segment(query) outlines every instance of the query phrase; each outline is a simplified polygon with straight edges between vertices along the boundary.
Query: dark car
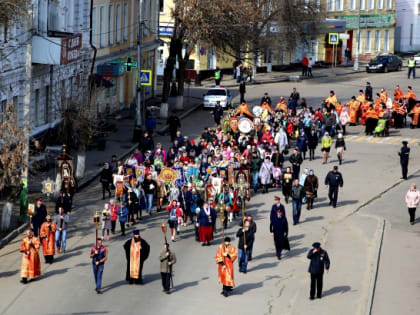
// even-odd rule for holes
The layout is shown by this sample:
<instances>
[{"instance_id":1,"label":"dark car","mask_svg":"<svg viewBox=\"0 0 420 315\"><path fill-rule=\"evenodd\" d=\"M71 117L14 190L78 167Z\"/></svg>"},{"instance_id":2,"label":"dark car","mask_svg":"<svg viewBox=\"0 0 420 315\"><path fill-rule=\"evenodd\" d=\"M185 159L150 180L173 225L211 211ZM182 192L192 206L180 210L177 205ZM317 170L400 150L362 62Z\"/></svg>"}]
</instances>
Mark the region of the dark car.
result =
<instances>
[{"instance_id":1,"label":"dark car","mask_svg":"<svg viewBox=\"0 0 420 315\"><path fill-rule=\"evenodd\" d=\"M366 67L366 71L369 72L385 72L385 73L392 70L399 71L401 70L402 66L402 61L399 57L392 55L382 55L376 57L370 61L368 65Z\"/></svg>"}]
</instances>

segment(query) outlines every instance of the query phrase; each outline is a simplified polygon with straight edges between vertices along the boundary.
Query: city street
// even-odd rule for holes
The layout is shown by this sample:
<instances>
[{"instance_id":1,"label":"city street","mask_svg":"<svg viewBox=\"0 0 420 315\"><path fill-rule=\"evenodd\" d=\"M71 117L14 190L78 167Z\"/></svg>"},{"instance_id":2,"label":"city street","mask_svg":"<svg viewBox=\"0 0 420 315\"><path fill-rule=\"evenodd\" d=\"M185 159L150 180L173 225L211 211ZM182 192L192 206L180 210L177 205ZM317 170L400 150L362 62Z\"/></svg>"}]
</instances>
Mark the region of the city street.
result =
<instances>
[{"instance_id":1,"label":"city street","mask_svg":"<svg viewBox=\"0 0 420 315\"><path fill-rule=\"evenodd\" d=\"M312 211L307 211L303 205L301 223L293 227L291 203L285 205L290 228L289 233L291 249L280 262L276 259L273 241L269 231L269 214L276 195L283 197L280 190L272 188L266 196L259 193L252 197L246 212L253 215L258 227L252 261L248 264L248 274L239 273L235 262L235 277L236 287L227 299L220 294L221 288L217 281L216 248L221 242L220 221L211 247L203 247L195 241L193 226L183 227L177 242L171 244L171 250L176 253L177 262L174 268L174 291L168 296L162 292L158 259L164 240L160 226L167 221L167 213L156 213L137 224L142 236L151 246L150 255L144 266L144 286L130 285L125 281L126 261L122 243L131 236L121 237L119 231L103 244L108 247L109 257L105 265L102 295L96 295L89 252L95 241L95 227L92 218L95 211L103 208L100 184L96 181L75 196L75 211L72 213L66 254L56 254L54 265L45 265L41 256L42 276L27 285L19 284L21 257L19 250L22 234L0 250L0 314L204 314L323 314L330 315L365 314L368 303L377 248L381 238L381 222L385 218L385 230L373 304L372 314L415 314L420 305L420 277L417 272L420 255L420 219L413 226L409 225L404 198L410 184L418 182L420 171L420 138L418 129L391 129L391 137L382 139L364 136L363 126L348 127L347 145L343 165L338 168L344 178L344 188L340 190L338 206L334 209L328 205L327 190L323 184L326 174L338 163L335 149L331 150L330 159L326 166L322 164L320 146L316 149L316 161L305 160L301 167L313 169L320 182L320 189ZM248 86L245 97L249 104L258 104L264 92L268 92L275 106L280 96L288 97L293 87L316 109L333 89L343 105L370 81L376 94L383 86L391 97L396 84L405 92L409 84L419 96L420 90L413 80L407 80L406 71L383 74L361 73L337 77L332 76L297 82L287 82ZM331 270L324 278L324 294L321 300L309 301L309 281L307 253L314 241L320 241L323 248L327 250L331 260ZM193 139L201 135L203 127L215 125L210 111L199 109L182 121L182 133ZM408 181L402 182L398 153L403 139L407 139L411 148ZM229 226L226 233L233 238L232 243L236 246L238 241L235 236L239 223L239 218ZM166 149L169 145L169 136L157 136L154 143L161 142ZM230 88L236 105L239 99L237 88ZM205 89L193 88L190 95L200 96Z\"/></svg>"}]
</instances>

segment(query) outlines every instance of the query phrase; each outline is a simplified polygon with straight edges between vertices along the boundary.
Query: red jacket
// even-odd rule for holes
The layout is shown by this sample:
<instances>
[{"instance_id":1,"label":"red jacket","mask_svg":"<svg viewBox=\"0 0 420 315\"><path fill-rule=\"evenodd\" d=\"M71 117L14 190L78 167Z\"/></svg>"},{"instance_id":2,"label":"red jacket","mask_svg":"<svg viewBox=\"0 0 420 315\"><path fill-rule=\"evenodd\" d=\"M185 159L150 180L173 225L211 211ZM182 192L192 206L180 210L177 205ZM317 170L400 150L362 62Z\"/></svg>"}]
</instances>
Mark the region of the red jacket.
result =
<instances>
[{"instance_id":1,"label":"red jacket","mask_svg":"<svg viewBox=\"0 0 420 315\"><path fill-rule=\"evenodd\" d=\"M302 61L302 65L305 66L307 66L309 62L310 61L306 58L308 57L303 57Z\"/></svg>"}]
</instances>

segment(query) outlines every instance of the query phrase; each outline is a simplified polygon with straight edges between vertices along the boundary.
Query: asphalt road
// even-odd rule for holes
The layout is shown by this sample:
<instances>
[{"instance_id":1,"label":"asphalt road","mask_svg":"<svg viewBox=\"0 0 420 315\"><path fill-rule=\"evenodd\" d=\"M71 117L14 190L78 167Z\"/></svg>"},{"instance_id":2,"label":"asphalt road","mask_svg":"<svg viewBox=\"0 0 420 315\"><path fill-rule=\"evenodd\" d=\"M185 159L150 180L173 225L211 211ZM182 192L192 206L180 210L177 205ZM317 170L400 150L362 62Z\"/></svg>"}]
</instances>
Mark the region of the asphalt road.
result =
<instances>
[{"instance_id":1,"label":"asphalt road","mask_svg":"<svg viewBox=\"0 0 420 315\"><path fill-rule=\"evenodd\" d=\"M216 244L221 242L220 223L213 246L201 247L194 239L194 228L190 226L181 230L180 240L171 245L179 260L174 269L174 293L168 296L161 292L158 256L162 249L163 238L159 225L167 220L164 213L148 217L139 225L143 238L151 244L151 254L144 266L144 286L128 285L125 281L125 258L122 246L126 238L116 235L104 244L109 248L109 258L105 266L103 281L104 295L96 295L89 256L90 247L94 244L95 231L92 219L94 211L102 208L99 185L93 185L75 197L76 211L72 215L67 254L56 256L56 262L50 266L42 265L43 276L28 285L19 284L21 255L17 252L21 238L15 239L12 243L0 250L0 314L195 314L302 314L308 312L315 314L362 314L365 310L378 235L379 217L386 215L389 220L408 221L403 200L407 184L402 184L384 195L385 204L373 204L356 213L358 207L396 183L401 176L397 153L399 149L398 143L372 143L363 139L359 141L348 141L344 164L339 168L344 177L345 185L339 196L339 208L333 209L328 206L327 191L322 185L313 211L303 210L301 224L290 227L291 250L281 262L275 258L274 247L269 231L269 212L274 196L281 193L273 190L267 195L256 194L247 210L254 215L258 228L253 257L247 275L239 274L235 263L235 281L237 286L228 299L220 295L221 287L217 282L217 267L215 261ZM405 88L408 83L404 72L369 75L363 74L295 83L283 83L248 87L247 101L257 103L264 92L268 92L276 101L280 95L288 95L294 85L313 107L333 88L341 100L348 100L369 79L375 89L382 84L390 95L396 83ZM330 273L326 276L324 298L312 302L308 300L309 280L306 255L313 241L321 241L331 257L332 265ZM405 286L405 282L393 282L388 273L394 264L402 261L394 258L381 265L377 291L381 294L375 301L374 314L396 314L387 308L390 285ZM408 265L399 268L412 268L410 288L400 294L399 287L392 289L404 305L405 300L415 301L410 304L411 310L418 302L418 277L409 247L403 253ZM213 124L210 112L199 110L183 122L182 131L192 138L200 135L203 126ZM331 162L322 166L318 149L318 159L312 162L307 161L301 166L314 169L321 182L337 160L332 149ZM420 225L411 226L401 223L401 233L396 234L394 248L405 241L404 230L409 229L410 243L418 242ZM419 146L413 142L409 173L420 169ZM405 129L392 136L413 139L418 138L418 130ZM362 127L352 127L348 132L357 139L363 134ZM227 234L233 236L238 228L238 220L228 228ZM285 206L287 216L291 222L291 204ZM167 136L155 140L167 144ZM389 244L386 236L383 244Z\"/></svg>"}]
</instances>

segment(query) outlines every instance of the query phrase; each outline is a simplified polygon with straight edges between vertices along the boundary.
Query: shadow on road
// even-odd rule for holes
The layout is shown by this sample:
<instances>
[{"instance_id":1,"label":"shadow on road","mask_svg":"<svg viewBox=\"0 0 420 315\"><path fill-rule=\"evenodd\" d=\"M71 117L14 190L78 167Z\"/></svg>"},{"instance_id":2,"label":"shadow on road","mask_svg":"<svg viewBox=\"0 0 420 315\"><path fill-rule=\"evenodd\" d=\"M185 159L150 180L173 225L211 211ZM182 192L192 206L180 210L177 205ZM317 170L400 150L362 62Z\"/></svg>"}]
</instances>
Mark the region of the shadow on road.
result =
<instances>
[{"instance_id":1,"label":"shadow on road","mask_svg":"<svg viewBox=\"0 0 420 315\"><path fill-rule=\"evenodd\" d=\"M247 292L248 291L260 288L263 286L263 282L261 281L262 282L253 283L249 283L240 285L236 288L234 290L232 293L232 295L241 295Z\"/></svg>"},{"instance_id":2,"label":"shadow on road","mask_svg":"<svg viewBox=\"0 0 420 315\"><path fill-rule=\"evenodd\" d=\"M289 236L289 242L292 242L303 238L304 236L304 234L297 234L299 235L295 235Z\"/></svg>"},{"instance_id":3,"label":"shadow on road","mask_svg":"<svg viewBox=\"0 0 420 315\"><path fill-rule=\"evenodd\" d=\"M351 290L351 287L346 285L344 286L337 286L329 289L323 292L323 297L330 295L337 294L342 294L347 292Z\"/></svg>"},{"instance_id":4,"label":"shadow on road","mask_svg":"<svg viewBox=\"0 0 420 315\"><path fill-rule=\"evenodd\" d=\"M324 219L324 216L312 216L314 217L309 217L305 218L305 219L302 223L310 222L312 221L316 221ZM289 240L290 242L290 239Z\"/></svg>"},{"instance_id":5,"label":"shadow on road","mask_svg":"<svg viewBox=\"0 0 420 315\"><path fill-rule=\"evenodd\" d=\"M0 278L9 277L14 275L16 274L21 270L16 270L12 271L2 272L0 274Z\"/></svg>"},{"instance_id":6,"label":"shadow on road","mask_svg":"<svg viewBox=\"0 0 420 315\"><path fill-rule=\"evenodd\" d=\"M118 281L112 284L105 286L102 288L102 292L104 293L111 290L121 286L127 284L127 281L125 280L122 280Z\"/></svg>"},{"instance_id":7,"label":"shadow on road","mask_svg":"<svg viewBox=\"0 0 420 315\"><path fill-rule=\"evenodd\" d=\"M56 275L65 273L67 272L69 268L64 268L62 269L61 269L49 271L42 275L42 278L48 278L48 277Z\"/></svg>"},{"instance_id":8,"label":"shadow on road","mask_svg":"<svg viewBox=\"0 0 420 315\"><path fill-rule=\"evenodd\" d=\"M302 253L306 253L309 249L310 248L304 247L302 248L294 248L289 251L285 257L286 258L293 258L293 257L301 255Z\"/></svg>"},{"instance_id":9,"label":"shadow on road","mask_svg":"<svg viewBox=\"0 0 420 315\"><path fill-rule=\"evenodd\" d=\"M249 269L248 268L248 272L264 269L272 268L277 266L278 264L278 262L275 262L271 263L263 263L254 267L253 267Z\"/></svg>"}]
</instances>

